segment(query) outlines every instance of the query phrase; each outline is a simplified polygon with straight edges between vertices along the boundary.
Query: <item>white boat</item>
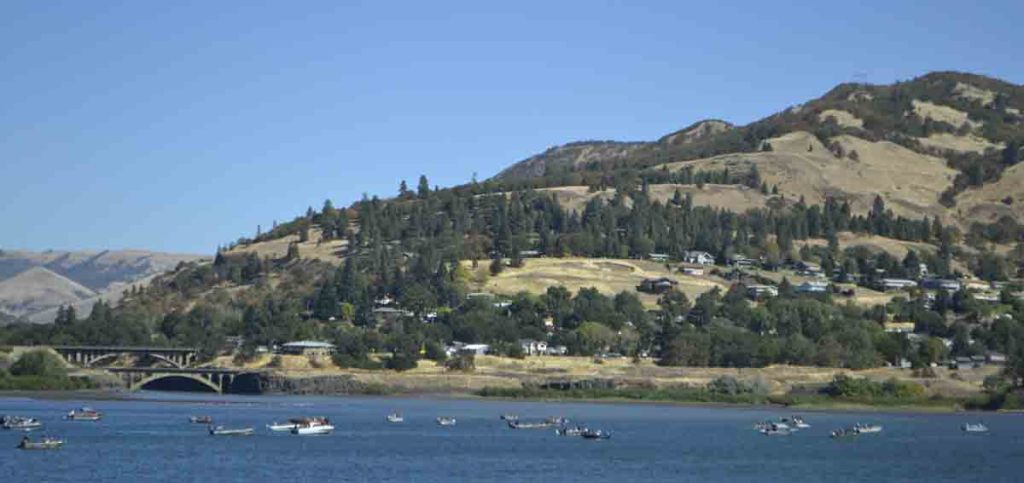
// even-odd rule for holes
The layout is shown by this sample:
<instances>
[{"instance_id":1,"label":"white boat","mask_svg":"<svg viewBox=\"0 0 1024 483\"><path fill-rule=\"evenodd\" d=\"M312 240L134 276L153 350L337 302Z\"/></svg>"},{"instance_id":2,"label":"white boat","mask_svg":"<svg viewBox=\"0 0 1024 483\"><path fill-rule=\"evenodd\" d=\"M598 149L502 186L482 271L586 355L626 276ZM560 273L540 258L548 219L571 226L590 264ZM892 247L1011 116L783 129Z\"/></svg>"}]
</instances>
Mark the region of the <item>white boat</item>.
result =
<instances>
[{"instance_id":1,"label":"white boat","mask_svg":"<svg viewBox=\"0 0 1024 483\"><path fill-rule=\"evenodd\" d=\"M865 424L855 424L852 429L858 434L866 434L877 433L881 432L883 428L881 425Z\"/></svg>"},{"instance_id":2,"label":"white boat","mask_svg":"<svg viewBox=\"0 0 1024 483\"><path fill-rule=\"evenodd\" d=\"M99 421L102 417L102 413L88 407L84 407L70 411L66 414L65 419L79 421Z\"/></svg>"},{"instance_id":3,"label":"white boat","mask_svg":"<svg viewBox=\"0 0 1024 483\"><path fill-rule=\"evenodd\" d=\"M759 432L767 436L783 436L791 434L792 430L786 425L781 423L773 423Z\"/></svg>"},{"instance_id":4,"label":"white boat","mask_svg":"<svg viewBox=\"0 0 1024 483\"><path fill-rule=\"evenodd\" d=\"M988 427L981 423L972 424L970 423L965 423L961 428L964 432L969 433L985 433L989 431Z\"/></svg>"},{"instance_id":5,"label":"white boat","mask_svg":"<svg viewBox=\"0 0 1024 483\"><path fill-rule=\"evenodd\" d=\"M782 421L788 424L795 428L800 429L807 429L811 427L811 425L805 422L802 417L794 415L787 419L784 418Z\"/></svg>"},{"instance_id":6,"label":"white boat","mask_svg":"<svg viewBox=\"0 0 1024 483\"><path fill-rule=\"evenodd\" d=\"M267 429L274 432L289 432L298 426L298 424L293 422L283 423L274 422L265 426Z\"/></svg>"},{"instance_id":7,"label":"white boat","mask_svg":"<svg viewBox=\"0 0 1024 483\"><path fill-rule=\"evenodd\" d=\"M392 413L386 416L386 420L391 423L400 423L404 422L404 417L399 413Z\"/></svg>"},{"instance_id":8,"label":"white boat","mask_svg":"<svg viewBox=\"0 0 1024 483\"><path fill-rule=\"evenodd\" d=\"M456 425L457 420L453 417L437 417L436 420L437 424L441 426L452 426Z\"/></svg>"},{"instance_id":9,"label":"white boat","mask_svg":"<svg viewBox=\"0 0 1024 483\"><path fill-rule=\"evenodd\" d=\"M0 427L7 430L31 431L42 427L42 423L35 418L12 416L4 416L0 421Z\"/></svg>"},{"instance_id":10,"label":"white boat","mask_svg":"<svg viewBox=\"0 0 1024 483\"><path fill-rule=\"evenodd\" d=\"M212 426L208 428L210 436L246 436L254 434L254 429L250 427L242 428L226 428L222 426L218 426L214 427Z\"/></svg>"},{"instance_id":11,"label":"white boat","mask_svg":"<svg viewBox=\"0 0 1024 483\"><path fill-rule=\"evenodd\" d=\"M64 443L62 439L51 437L45 437L36 442L31 441L29 437L25 435L16 448L20 449L29 450L54 449L60 448Z\"/></svg>"},{"instance_id":12,"label":"white boat","mask_svg":"<svg viewBox=\"0 0 1024 483\"><path fill-rule=\"evenodd\" d=\"M297 435L316 435L329 434L335 429L334 427L327 418L313 418L303 423L298 425L290 431L291 433Z\"/></svg>"}]
</instances>

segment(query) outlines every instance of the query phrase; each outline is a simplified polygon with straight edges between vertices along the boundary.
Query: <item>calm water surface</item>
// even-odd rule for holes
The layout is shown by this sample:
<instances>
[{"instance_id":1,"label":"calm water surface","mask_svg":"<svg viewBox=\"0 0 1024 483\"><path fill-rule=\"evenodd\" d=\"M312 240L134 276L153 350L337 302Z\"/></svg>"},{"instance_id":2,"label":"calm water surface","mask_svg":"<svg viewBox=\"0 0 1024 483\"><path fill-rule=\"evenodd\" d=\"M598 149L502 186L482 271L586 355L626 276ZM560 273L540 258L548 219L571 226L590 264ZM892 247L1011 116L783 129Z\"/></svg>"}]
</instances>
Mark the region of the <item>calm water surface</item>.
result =
<instances>
[{"instance_id":1,"label":"calm water surface","mask_svg":"<svg viewBox=\"0 0 1024 483\"><path fill-rule=\"evenodd\" d=\"M458 400L423 398L245 397L143 392L133 401L56 401L0 397L0 413L33 416L45 421L45 433L64 437L67 446L57 451L22 451L14 449L22 433L0 431L0 481L62 482L107 481L569 481L808 481L1021 481L1020 463L1024 460L1024 416L1007 414L931 415L813 412L803 414L812 427L787 437L765 437L751 429L755 421L787 415L779 410L677 407L654 405L589 404ZM509 430L498 417L509 411L525 419L561 415L581 423L612 431L612 440L595 441L555 436L551 430ZM296 436L265 431L266 423L304 415L327 415L338 429L328 436ZM254 426L258 433L249 437L210 437L203 426L186 423L189 415L210 415L225 426ZM884 432L847 441L832 441L826 436L830 430L858 422L883 424ZM87 404L106 414L99 423L61 421L63 412ZM987 435L967 435L958 430L961 423L981 420L992 429ZM433 419L441 414L458 417L457 427L438 427ZM405 424L387 424L383 418L391 411L403 412Z\"/></svg>"}]
</instances>

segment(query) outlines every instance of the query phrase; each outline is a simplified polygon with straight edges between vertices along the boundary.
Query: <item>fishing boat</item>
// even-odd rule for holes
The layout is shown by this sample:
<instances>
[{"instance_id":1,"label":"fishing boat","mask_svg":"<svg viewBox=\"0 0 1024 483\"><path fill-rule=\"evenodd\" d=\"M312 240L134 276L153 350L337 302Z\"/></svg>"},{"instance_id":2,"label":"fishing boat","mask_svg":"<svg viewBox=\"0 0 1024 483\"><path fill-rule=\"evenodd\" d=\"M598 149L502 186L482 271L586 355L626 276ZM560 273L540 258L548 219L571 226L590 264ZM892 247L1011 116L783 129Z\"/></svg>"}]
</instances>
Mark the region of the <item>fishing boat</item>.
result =
<instances>
[{"instance_id":1,"label":"fishing boat","mask_svg":"<svg viewBox=\"0 0 1024 483\"><path fill-rule=\"evenodd\" d=\"M54 449L61 447L64 442L58 438L48 437L44 437L39 441L34 442L26 435L15 448L27 450Z\"/></svg>"},{"instance_id":2,"label":"fishing boat","mask_svg":"<svg viewBox=\"0 0 1024 483\"><path fill-rule=\"evenodd\" d=\"M65 415L65 419L77 421L99 421L102 417L102 413L88 407L84 407L76 409L69 412Z\"/></svg>"},{"instance_id":3,"label":"fishing boat","mask_svg":"<svg viewBox=\"0 0 1024 483\"><path fill-rule=\"evenodd\" d=\"M988 427L981 423L972 424L970 423L965 423L961 428L964 432L969 433L985 433L989 431Z\"/></svg>"},{"instance_id":4,"label":"fishing boat","mask_svg":"<svg viewBox=\"0 0 1024 483\"><path fill-rule=\"evenodd\" d=\"M841 428L830 433L830 438L835 439L850 439L856 437L859 433L851 428Z\"/></svg>"},{"instance_id":5,"label":"fishing boat","mask_svg":"<svg viewBox=\"0 0 1024 483\"><path fill-rule=\"evenodd\" d=\"M437 417L436 420L437 424L441 426L452 426L456 425L456 418L452 417Z\"/></svg>"},{"instance_id":6,"label":"fishing boat","mask_svg":"<svg viewBox=\"0 0 1024 483\"><path fill-rule=\"evenodd\" d=\"M792 428L801 429L806 429L811 427L811 425L805 422L802 417L794 415L788 418L782 418L782 422L788 425Z\"/></svg>"},{"instance_id":7,"label":"fishing boat","mask_svg":"<svg viewBox=\"0 0 1024 483\"><path fill-rule=\"evenodd\" d=\"M782 423L772 423L767 427L759 431L763 434L767 436L783 436L791 434L792 430L786 425Z\"/></svg>"},{"instance_id":8,"label":"fishing boat","mask_svg":"<svg viewBox=\"0 0 1024 483\"><path fill-rule=\"evenodd\" d=\"M400 423L404 422L404 418L401 414L396 412L397 413L392 413L386 416L386 420L390 423Z\"/></svg>"},{"instance_id":9,"label":"fishing boat","mask_svg":"<svg viewBox=\"0 0 1024 483\"><path fill-rule=\"evenodd\" d=\"M254 434L254 429L250 427L242 428L227 428L223 426L211 426L208 428L210 436L246 436Z\"/></svg>"},{"instance_id":10,"label":"fishing boat","mask_svg":"<svg viewBox=\"0 0 1024 483\"><path fill-rule=\"evenodd\" d=\"M314 418L290 418L287 422L281 423L275 421L270 424L266 425L267 429L274 432L289 432L291 431L300 425L305 424Z\"/></svg>"},{"instance_id":11,"label":"fishing boat","mask_svg":"<svg viewBox=\"0 0 1024 483\"><path fill-rule=\"evenodd\" d=\"M883 428L881 425L867 424L854 424L853 430L859 434L866 434L877 433L881 432Z\"/></svg>"},{"instance_id":12,"label":"fishing boat","mask_svg":"<svg viewBox=\"0 0 1024 483\"><path fill-rule=\"evenodd\" d=\"M7 430L31 431L42 427L42 423L35 418L12 416L5 416L0 419L0 427Z\"/></svg>"},{"instance_id":13,"label":"fishing boat","mask_svg":"<svg viewBox=\"0 0 1024 483\"><path fill-rule=\"evenodd\" d=\"M556 428L555 434L561 436L581 436L588 428L577 426L575 427L568 427Z\"/></svg>"},{"instance_id":14,"label":"fishing boat","mask_svg":"<svg viewBox=\"0 0 1024 483\"><path fill-rule=\"evenodd\" d=\"M542 429L551 427L556 425L554 423L548 420L536 422L522 422L518 420L508 420L507 423L509 428L514 429Z\"/></svg>"},{"instance_id":15,"label":"fishing boat","mask_svg":"<svg viewBox=\"0 0 1024 483\"><path fill-rule=\"evenodd\" d=\"M213 418L210 416L189 416L189 422L195 424L204 424L208 425L213 422Z\"/></svg>"},{"instance_id":16,"label":"fishing boat","mask_svg":"<svg viewBox=\"0 0 1024 483\"><path fill-rule=\"evenodd\" d=\"M592 440L605 440L610 439L612 433L599 430L592 430L586 429L580 433L580 436L585 439Z\"/></svg>"},{"instance_id":17,"label":"fishing boat","mask_svg":"<svg viewBox=\"0 0 1024 483\"><path fill-rule=\"evenodd\" d=\"M328 434L335 429L333 425L331 425L329 419L325 418L312 418L290 430L293 435L317 435Z\"/></svg>"}]
</instances>

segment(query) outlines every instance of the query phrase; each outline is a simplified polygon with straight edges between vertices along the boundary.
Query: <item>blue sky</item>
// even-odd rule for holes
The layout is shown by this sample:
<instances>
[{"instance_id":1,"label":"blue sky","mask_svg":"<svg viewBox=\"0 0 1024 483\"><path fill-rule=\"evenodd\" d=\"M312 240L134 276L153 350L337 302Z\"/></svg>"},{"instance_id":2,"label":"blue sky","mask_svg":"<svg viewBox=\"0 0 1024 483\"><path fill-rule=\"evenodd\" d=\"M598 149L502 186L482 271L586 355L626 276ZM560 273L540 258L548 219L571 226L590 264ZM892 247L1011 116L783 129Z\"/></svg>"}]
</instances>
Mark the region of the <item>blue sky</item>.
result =
<instances>
[{"instance_id":1,"label":"blue sky","mask_svg":"<svg viewBox=\"0 0 1024 483\"><path fill-rule=\"evenodd\" d=\"M1020 59L1024 2L994 1L975 6L960 1L846 2L835 8L820 2L532 2L407 2L7 1L0 3L0 248L54 249L129 248L212 253L216 246L321 205L326 197L346 206L364 193L392 196L403 177L413 186L420 173L442 187L491 176L508 164L565 141L592 139L651 140L697 120L712 117L743 124L817 96L841 81L888 83L936 70L970 71L1024 83L1024 63Z\"/></svg>"}]
</instances>

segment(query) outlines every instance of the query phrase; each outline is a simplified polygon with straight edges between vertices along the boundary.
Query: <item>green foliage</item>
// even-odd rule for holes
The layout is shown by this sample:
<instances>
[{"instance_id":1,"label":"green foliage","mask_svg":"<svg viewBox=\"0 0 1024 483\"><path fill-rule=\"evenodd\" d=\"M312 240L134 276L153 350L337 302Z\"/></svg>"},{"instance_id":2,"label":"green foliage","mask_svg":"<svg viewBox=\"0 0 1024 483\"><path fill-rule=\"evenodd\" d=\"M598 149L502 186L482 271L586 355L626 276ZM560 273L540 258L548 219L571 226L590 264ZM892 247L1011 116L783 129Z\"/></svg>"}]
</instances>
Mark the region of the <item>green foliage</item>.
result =
<instances>
[{"instance_id":1,"label":"green foliage","mask_svg":"<svg viewBox=\"0 0 1024 483\"><path fill-rule=\"evenodd\" d=\"M844 374L836 375L833 380L822 392L834 398L857 400L888 399L903 400L914 400L924 397L924 388L919 384L891 379L884 382L878 382L863 378L853 378Z\"/></svg>"},{"instance_id":2,"label":"green foliage","mask_svg":"<svg viewBox=\"0 0 1024 483\"><path fill-rule=\"evenodd\" d=\"M38 349L26 352L10 367L9 372L15 376L37 376L45 378L62 377L66 376L66 370L63 362L60 357L47 350Z\"/></svg>"}]
</instances>

